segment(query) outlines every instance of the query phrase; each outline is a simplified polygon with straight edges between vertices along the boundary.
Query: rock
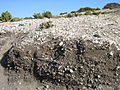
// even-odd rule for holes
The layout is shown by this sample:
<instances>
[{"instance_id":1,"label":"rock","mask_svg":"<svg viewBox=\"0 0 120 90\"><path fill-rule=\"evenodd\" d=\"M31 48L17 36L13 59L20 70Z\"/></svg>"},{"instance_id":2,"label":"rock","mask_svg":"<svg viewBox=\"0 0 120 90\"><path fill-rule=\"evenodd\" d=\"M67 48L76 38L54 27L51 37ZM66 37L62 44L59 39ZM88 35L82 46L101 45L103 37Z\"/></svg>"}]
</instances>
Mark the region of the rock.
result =
<instances>
[{"instance_id":1,"label":"rock","mask_svg":"<svg viewBox=\"0 0 120 90\"><path fill-rule=\"evenodd\" d=\"M70 69L70 73L73 73L73 71L74 70Z\"/></svg>"},{"instance_id":2,"label":"rock","mask_svg":"<svg viewBox=\"0 0 120 90\"><path fill-rule=\"evenodd\" d=\"M118 65L116 69L119 70L120 69L120 65L119 67Z\"/></svg>"},{"instance_id":3,"label":"rock","mask_svg":"<svg viewBox=\"0 0 120 90\"><path fill-rule=\"evenodd\" d=\"M110 55L113 56L114 54L113 50L112 52L111 50Z\"/></svg>"},{"instance_id":4,"label":"rock","mask_svg":"<svg viewBox=\"0 0 120 90\"><path fill-rule=\"evenodd\" d=\"M63 44L63 42L61 42L60 41L59 46L62 46Z\"/></svg>"}]
</instances>

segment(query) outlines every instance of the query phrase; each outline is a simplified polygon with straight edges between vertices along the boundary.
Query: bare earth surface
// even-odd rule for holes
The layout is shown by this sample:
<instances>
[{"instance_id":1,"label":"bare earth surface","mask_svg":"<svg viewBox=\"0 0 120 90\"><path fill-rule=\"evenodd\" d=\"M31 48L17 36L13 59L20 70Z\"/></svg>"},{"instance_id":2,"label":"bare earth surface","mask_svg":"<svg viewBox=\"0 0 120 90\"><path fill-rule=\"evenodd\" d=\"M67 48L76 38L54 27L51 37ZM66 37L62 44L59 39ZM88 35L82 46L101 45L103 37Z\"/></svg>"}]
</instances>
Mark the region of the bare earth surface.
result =
<instances>
[{"instance_id":1,"label":"bare earth surface","mask_svg":"<svg viewBox=\"0 0 120 90\"><path fill-rule=\"evenodd\" d=\"M58 89L65 90L120 90L120 42L120 12L119 10L111 14L101 15L95 16L97 15L83 15L78 17L66 18L62 18L40 19L26 20L18 22L8 23L0 23L0 56L1 60L0 71L0 90L60 90ZM56 25L51 28L40 30L39 28L39 24L44 23L49 21L53 21L51 22Z\"/></svg>"}]
</instances>

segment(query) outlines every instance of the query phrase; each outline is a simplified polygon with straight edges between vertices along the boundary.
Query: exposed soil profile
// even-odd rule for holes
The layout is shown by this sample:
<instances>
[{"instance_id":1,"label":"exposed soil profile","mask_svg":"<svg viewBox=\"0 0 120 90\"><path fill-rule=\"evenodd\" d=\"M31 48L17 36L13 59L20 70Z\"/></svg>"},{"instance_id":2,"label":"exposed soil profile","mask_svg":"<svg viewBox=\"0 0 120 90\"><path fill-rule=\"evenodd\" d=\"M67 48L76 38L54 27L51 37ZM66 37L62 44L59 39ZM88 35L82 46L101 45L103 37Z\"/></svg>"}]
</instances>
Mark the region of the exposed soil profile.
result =
<instances>
[{"instance_id":1,"label":"exposed soil profile","mask_svg":"<svg viewBox=\"0 0 120 90\"><path fill-rule=\"evenodd\" d=\"M68 41L64 41L61 39L55 39L38 46L37 45L33 45L25 46L24 48L12 47L4 56L2 60L2 64L6 69L8 71L8 75L10 75L9 82L13 82L21 78L28 81L31 79L28 77L32 76L34 77L42 83L47 82L57 85L76 86L76 87L83 86L94 89L98 86L101 85L116 86L120 84L120 55L120 51L116 49L116 48L113 44L111 45L107 42L102 43L104 44L96 44L91 41L85 41L81 39L76 39Z\"/></svg>"}]
</instances>

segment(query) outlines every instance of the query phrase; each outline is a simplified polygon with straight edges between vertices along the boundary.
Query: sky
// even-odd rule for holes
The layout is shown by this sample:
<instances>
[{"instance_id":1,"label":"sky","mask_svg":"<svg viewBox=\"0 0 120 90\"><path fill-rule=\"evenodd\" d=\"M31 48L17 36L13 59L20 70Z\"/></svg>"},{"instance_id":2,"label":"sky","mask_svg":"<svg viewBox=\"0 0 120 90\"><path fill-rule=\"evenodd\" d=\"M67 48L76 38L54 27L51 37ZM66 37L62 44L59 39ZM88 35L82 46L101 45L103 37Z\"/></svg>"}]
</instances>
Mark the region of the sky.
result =
<instances>
[{"instance_id":1,"label":"sky","mask_svg":"<svg viewBox=\"0 0 120 90\"><path fill-rule=\"evenodd\" d=\"M97 7L101 8L108 3L114 2L119 3L120 3L120 0L57 0L59 1L55 0L1 0L0 10L0 14L5 11L9 11L14 17L27 17L31 16L35 13L41 13L45 11L50 11L55 15L57 15L61 13L62 12L69 12L77 10L80 8L85 7L91 7L95 8Z\"/></svg>"}]
</instances>

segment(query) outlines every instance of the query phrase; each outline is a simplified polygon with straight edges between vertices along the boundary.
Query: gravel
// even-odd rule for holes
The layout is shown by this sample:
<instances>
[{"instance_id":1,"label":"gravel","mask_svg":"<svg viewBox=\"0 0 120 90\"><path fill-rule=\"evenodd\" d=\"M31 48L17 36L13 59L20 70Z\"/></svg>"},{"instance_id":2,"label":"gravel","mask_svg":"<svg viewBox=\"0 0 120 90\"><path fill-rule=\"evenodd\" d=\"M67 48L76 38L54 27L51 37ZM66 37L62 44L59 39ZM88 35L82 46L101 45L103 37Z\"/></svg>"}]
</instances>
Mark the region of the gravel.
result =
<instances>
[{"instance_id":1,"label":"gravel","mask_svg":"<svg viewBox=\"0 0 120 90\"><path fill-rule=\"evenodd\" d=\"M60 18L54 19L56 18L46 19L48 18L43 19L39 19L25 20L17 22L13 22L9 25L3 24L5 23L0 24L0 33L5 33L9 32L14 33L15 36L19 35L20 33L25 34L26 34L20 41L19 39L19 44L17 41L18 46L23 46L30 44L41 44L51 40L52 38L61 37L64 39L62 40L69 40L77 38L81 38L80 37L85 40L90 40L94 42L94 43L98 43L101 44L106 41L110 42L112 44L114 43L119 50L120 48L120 43L119 45L120 39L120 20L119 15L115 15L107 14L105 15L97 15L99 16L93 15L83 15L79 17L65 18ZM54 26L51 28L41 30L39 29L39 25L42 23L49 22L47 21L52 21L52 23L56 26ZM98 36L100 37L97 37Z\"/></svg>"}]
</instances>

